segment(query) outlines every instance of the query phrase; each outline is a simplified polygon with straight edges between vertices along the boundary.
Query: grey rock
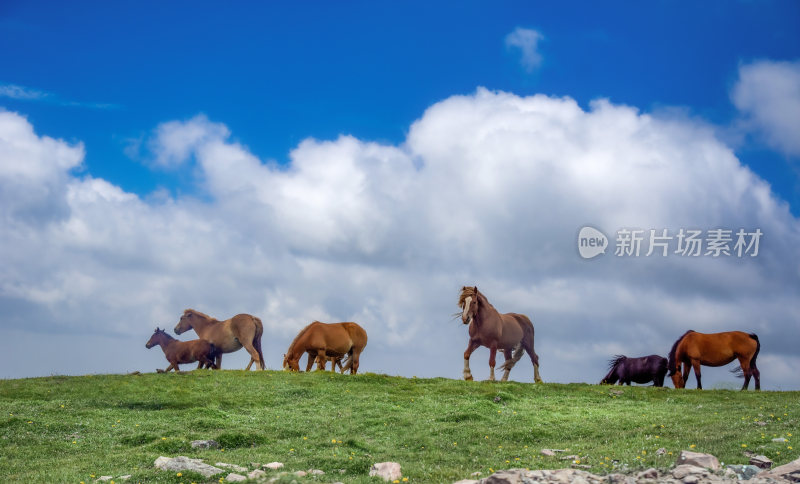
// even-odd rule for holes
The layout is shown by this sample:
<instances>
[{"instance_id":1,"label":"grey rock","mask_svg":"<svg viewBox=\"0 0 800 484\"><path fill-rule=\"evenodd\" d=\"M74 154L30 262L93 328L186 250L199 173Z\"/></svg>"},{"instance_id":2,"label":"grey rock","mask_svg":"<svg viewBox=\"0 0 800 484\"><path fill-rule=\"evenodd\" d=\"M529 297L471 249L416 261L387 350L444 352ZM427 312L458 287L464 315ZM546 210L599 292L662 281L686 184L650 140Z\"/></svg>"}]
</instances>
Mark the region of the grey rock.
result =
<instances>
[{"instance_id":1,"label":"grey rock","mask_svg":"<svg viewBox=\"0 0 800 484\"><path fill-rule=\"evenodd\" d=\"M689 474L682 479L683 484L695 484L700 481L701 478L702 477L696 474Z\"/></svg>"},{"instance_id":2,"label":"grey rock","mask_svg":"<svg viewBox=\"0 0 800 484\"><path fill-rule=\"evenodd\" d=\"M97 481L104 482L111 481L113 478L113 476L99 476L101 477L97 478Z\"/></svg>"},{"instance_id":3,"label":"grey rock","mask_svg":"<svg viewBox=\"0 0 800 484\"><path fill-rule=\"evenodd\" d=\"M551 457L556 455L556 452L550 449L543 449L540 451L541 455Z\"/></svg>"},{"instance_id":4,"label":"grey rock","mask_svg":"<svg viewBox=\"0 0 800 484\"><path fill-rule=\"evenodd\" d=\"M387 481L392 481L401 478L402 474L400 464L395 462L382 462L373 464L370 469L369 474L370 477L375 476L379 477Z\"/></svg>"},{"instance_id":5,"label":"grey rock","mask_svg":"<svg viewBox=\"0 0 800 484\"><path fill-rule=\"evenodd\" d=\"M788 440L783 437L778 437L780 438L774 438L773 437L772 442L780 443L784 443Z\"/></svg>"},{"instance_id":6,"label":"grey rock","mask_svg":"<svg viewBox=\"0 0 800 484\"><path fill-rule=\"evenodd\" d=\"M284 467L284 464L279 462L270 462L272 463L265 464L261 467L263 468L267 468L272 470L276 470L281 468Z\"/></svg>"},{"instance_id":7,"label":"grey rock","mask_svg":"<svg viewBox=\"0 0 800 484\"><path fill-rule=\"evenodd\" d=\"M478 484L479 482L479 481L471 479L464 479L453 483L456 484Z\"/></svg>"},{"instance_id":8,"label":"grey rock","mask_svg":"<svg viewBox=\"0 0 800 484\"><path fill-rule=\"evenodd\" d=\"M683 480L686 476L691 475L704 475L708 473L705 468L694 465L688 464L682 464L677 466L673 469L671 473L673 477L679 480Z\"/></svg>"},{"instance_id":9,"label":"grey rock","mask_svg":"<svg viewBox=\"0 0 800 484\"><path fill-rule=\"evenodd\" d=\"M233 464L229 464L220 462L218 462L214 464L219 467L228 469L232 470L236 472L248 472L248 469L244 467Z\"/></svg>"},{"instance_id":10,"label":"grey rock","mask_svg":"<svg viewBox=\"0 0 800 484\"><path fill-rule=\"evenodd\" d=\"M720 465L716 457L710 454L688 451L683 449L680 453L676 462L677 465L687 464L719 471Z\"/></svg>"},{"instance_id":11,"label":"grey rock","mask_svg":"<svg viewBox=\"0 0 800 484\"><path fill-rule=\"evenodd\" d=\"M658 478L658 471L654 468L650 468L637 474L637 479L654 479Z\"/></svg>"},{"instance_id":12,"label":"grey rock","mask_svg":"<svg viewBox=\"0 0 800 484\"><path fill-rule=\"evenodd\" d=\"M568 456L561 457L560 460L575 460L579 459L579 456L577 455L566 455Z\"/></svg>"},{"instance_id":13,"label":"grey rock","mask_svg":"<svg viewBox=\"0 0 800 484\"><path fill-rule=\"evenodd\" d=\"M732 471L734 474L736 479L743 480L748 480L752 478L762 470L758 467L754 465L728 465L727 469Z\"/></svg>"},{"instance_id":14,"label":"grey rock","mask_svg":"<svg viewBox=\"0 0 800 484\"><path fill-rule=\"evenodd\" d=\"M768 471L764 471L756 475L756 478L762 478L783 479L792 482L800 482L800 458L786 464L775 468Z\"/></svg>"},{"instance_id":15,"label":"grey rock","mask_svg":"<svg viewBox=\"0 0 800 484\"><path fill-rule=\"evenodd\" d=\"M307 474L307 472L303 471L296 471L294 474L295 476L300 477L305 477Z\"/></svg>"},{"instance_id":16,"label":"grey rock","mask_svg":"<svg viewBox=\"0 0 800 484\"><path fill-rule=\"evenodd\" d=\"M266 472L263 471L263 470L257 469L247 474L248 479L258 479L263 477L266 476Z\"/></svg>"},{"instance_id":17,"label":"grey rock","mask_svg":"<svg viewBox=\"0 0 800 484\"><path fill-rule=\"evenodd\" d=\"M666 448L663 448L663 447L656 450L656 455L658 455L658 456L666 454L667 452Z\"/></svg>"},{"instance_id":18,"label":"grey rock","mask_svg":"<svg viewBox=\"0 0 800 484\"><path fill-rule=\"evenodd\" d=\"M317 469L312 469L306 472L310 475L315 475L317 476L321 475L325 475L325 472L321 470Z\"/></svg>"},{"instance_id":19,"label":"grey rock","mask_svg":"<svg viewBox=\"0 0 800 484\"><path fill-rule=\"evenodd\" d=\"M162 470L177 471L191 471L199 473L205 477L209 477L224 472L222 469L203 463L201 459L192 459L185 456L180 456L173 458L161 456L154 462L155 467Z\"/></svg>"},{"instance_id":20,"label":"grey rock","mask_svg":"<svg viewBox=\"0 0 800 484\"><path fill-rule=\"evenodd\" d=\"M128 480L133 476L129 475L123 475L117 478L120 480L121 480L125 481Z\"/></svg>"},{"instance_id":21,"label":"grey rock","mask_svg":"<svg viewBox=\"0 0 800 484\"><path fill-rule=\"evenodd\" d=\"M749 463L753 466L755 466L761 469L770 469L774 463L770 459L765 456L761 455L756 455L750 457Z\"/></svg>"},{"instance_id":22,"label":"grey rock","mask_svg":"<svg viewBox=\"0 0 800 484\"><path fill-rule=\"evenodd\" d=\"M219 446L218 442L211 440L195 440L191 442L191 447L194 448L206 449L209 448L218 448Z\"/></svg>"},{"instance_id":23,"label":"grey rock","mask_svg":"<svg viewBox=\"0 0 800 484\"><path fill-rule=\"evenodd\" d=\"M242 482L247 480L248 478L245 476L239 474L233 473L229 473L225 478L226 481L231 482Z\"/></svg>"}]
</instances>

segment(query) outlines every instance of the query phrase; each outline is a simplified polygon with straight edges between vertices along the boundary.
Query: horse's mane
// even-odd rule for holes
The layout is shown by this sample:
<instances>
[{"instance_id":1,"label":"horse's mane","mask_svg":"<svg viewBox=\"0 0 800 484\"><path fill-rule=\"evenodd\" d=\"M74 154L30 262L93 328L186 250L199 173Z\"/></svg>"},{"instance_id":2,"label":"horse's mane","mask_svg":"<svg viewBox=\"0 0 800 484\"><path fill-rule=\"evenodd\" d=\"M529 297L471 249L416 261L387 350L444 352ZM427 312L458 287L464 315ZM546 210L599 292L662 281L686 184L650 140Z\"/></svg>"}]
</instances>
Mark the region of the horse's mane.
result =
<instances>
[{"instance_id":1,"label":"horse's mane","mask_svg":"<svg viewBox=\"0 0 800 484\"><path fill-rule=\"evenodd\" d=\"M202 312L192 309L187 309L184 311L184 315L188 313L192 313L196 315L204 318L210 321L216 321L215 319Z\"/></svg>"},{"instance_id":2,"label":"horse's mane","mask_svg":"<svg viewBox=\"0 0 800 484\"><path fill-rule=\"evenodd\" d=\"M289 346L287 351L287 355L288 355L292 352L291 351L295 344L301 336L307 332L310 327L316 323L320 323L321 322L314 320L316 321L314 321L303 328L292 341Z\"/></svg>"},{"instance_id":3,"label":"horse's mane","mask_svg":"<svg viewBox=\"0 0 800 484\"><path fill-rule=\"evenodd\" d=\"M153 333L158 333L162 334L167 337L167 339L171 340L175 340L175 338L173 337L164 330L162 329L156 328L155 332Z\"/></svg>"},{"instance_id":4,"label":"horse's mane","mask_svg":"<svg viewBox=\"0 0 800 484\"><path fill-rule=\"evenodd\" d=\"M695 331L691 330L686 331L681 337L676 340L671 349L668 356L668 367L669 371L668 376L674 375L677 370L675 364L676 352L678 344L681 342L686 335Z\"/></svg>"},{"instance_id":5,"label":"horse's mane","mask_svg":"<svg viewBox=\"0 0 800 484\"><path fill-rule=\"evenodd\" d=\"M468 287L464 286L459 296L458 306L462 308L465 302L468 297L474 297L477 292L479 294L476 287Z\"/></svg>"},{"instance_id":6,"label":"horse's mane","mask_svg":"<svg viewBox=\"0 0 800 484\"><path fill-rule=\"evenodd\" d=\"M613 359L609 360L609 364L608 369L611 370L628 357L624 355L615 355Z\"/></svg>"}]
</instances>

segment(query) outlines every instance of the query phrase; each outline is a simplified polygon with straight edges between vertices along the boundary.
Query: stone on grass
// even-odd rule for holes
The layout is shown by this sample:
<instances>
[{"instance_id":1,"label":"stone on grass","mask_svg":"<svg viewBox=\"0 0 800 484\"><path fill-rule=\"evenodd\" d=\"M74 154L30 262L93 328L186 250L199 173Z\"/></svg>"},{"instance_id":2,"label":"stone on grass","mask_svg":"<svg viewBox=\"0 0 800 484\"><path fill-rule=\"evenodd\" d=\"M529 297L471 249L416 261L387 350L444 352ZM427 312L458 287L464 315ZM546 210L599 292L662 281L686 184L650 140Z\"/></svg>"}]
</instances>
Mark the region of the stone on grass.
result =
<instances>
[{"instance_id":1,"label":"stone on grass","mask_svg":"<svg viewBox=\"0 0 800 484\"><path fill-rule=\"evenodd\" d=\"M242 482L247 480L248 478L242 475L235 473L229 473L225 478L226 481L231 482Z\"/></svg>"},{"instance_id":2,"label":"stone on grass","mask_svg":"<svg viewBox=\"0 0 800 484\"><path fill-rule=\"evenodd\" d=\"M304 477L308 474L304 471L296 471L294 474L295 476L300 477Z\"/></svg>"},{"instance_id":3,"label":"stone on grass","mask_svg":"<svg viewBox=\"0 0 800 484\"><path fill-rule=\"evenodd\" d=\"M101 476L96 480L99 481L104 482L109 481L113 479L113 476Z\"/></svg>"},{"instance_id":4,"label":"stone on grass","mask_svg":"<svg viewBox=\"0 0 800 484\"><path fill-rule=\"evenodd\" d=\"M714 456L710 454L688 451L683 449L680 453L676 462L678 466L686 464L714 470L720 470L720 465L718 459Z\"/></svg>"},{"instance_id":5,"label":"stone on grass","mask_svg":"<svg viewBox=\"0 0 800 484\"><path fill-rule=\"evenodd\" d=\"M773 437L772 442L780 443L784 443L788 440L783 437L778 437L780 438L774 438Z\"/></svg>"},{"instance_id":6,"label":"stone on grass","mask_svg":"<svg viewBox=\"0 0 800 484\"><path fill-rule=\"evenodd\" d=\"M194 448L206 449L211 448L218 448L220 444L214 440L195 440L191 442L191 447Z\"/></svg>"},{"instance_id":7,"label":"stone on grass","mask_svg":"<svg viewBox=\"0 0 800 484\"><path fill-rule=\"evenodd\" d=\"M654 468L650 468L646 470L638 473L637 475L637 479L657 479L658 477L658 471Z\"/></svg>"},{"instance_id":8,"label":"stone on grass","mask_svg":"<svg viewBox=\"0 0 800 484\"><path fill-rule=\"evenodd\" d=\"M128 480L133 476L129 475L123 475L118 478L120 480L124 480L122 481Z\"/></svg>"},{"instance_id":9,"label":"stone on grass","mask_svg":"<svg viewBox=\"0 0 800 484\"><path fill-rule=\"evenodd\" d=\"M800 482L800 458L786 464L767 471L760 472L756 477L759 478L783 479L792 482Z\"/></svg>"},{"instance_id":10,"label":"stone on grass","mask_svg":"<svg viewBox=\"0 0 800 484\"><path fill-rule=\"evenodd\" d=\"M752 478L762 470L758 467L754 465L728 465L727 469L731 470L735 475L735 478L741 480L748 480Z\"/></svg>"},{"instance_id":11,"label":"stone on grass","mask_svg":"<svg viewBox=\"0 0 800 484\"><path fill-rule=\"evenodd\" d=\"M228 469L232 470L236 472L247 472L248 470L247 468L233 464L231 464L220 462L218 462L214 464L219 467Z\"/></svg>"},{"instance_id":12,"label":"stone on grass","mask_svg":"<svg viewBox=\"0 0 800 484\"><path fill-rule=\"evenodd\" d=\"M479 481L471 479L466 479L455 482L454 484L475 484L479 483Z\"/></svg>"},{"instance_id":13,"label":"stone on grass","mask_svg":"<svg viewBox=\"0 0 800 484\"><path fill-rule=\"evenodd\" d=\"M770 459L765 456L761 455L750 456L749 464L757 467L761 469L770 469L774 463Z\"/></svg>"},{"instance_id":14,"label":"stone on grass","mask_svg":"<svg viewBox=\"0 0 800 484\"><path fill-rule=\"evenodd\" d=\"M279 462L270 462L272 463L265 464L261 467L276 470L281 468L284 467L284 464Z\"/></svg>"},{"instance_id":15,"label":"stone on grass","mask_svg":"<svg viewBox=\"0 0 800 484\"><path fill-rule=\"evenodd\" d=\"M376 476L388 481L393 481L401 478L402 474L400 464L395 462L382 462L373 464L369 472L369 477Z\"/></svg>"},{"instance_id":16,"label":"stone on grass","mask_svg":"<svg viewBox=\"0 0 800 484\"><path fill-rule=\"evenodd\" d=\"M154 463L155 467L162 470L177 471L190 471L199 473L205 477L209 477L224 472L222 469L203 463L201 459L192 459L185 456L180 456L173 458L161 456Z\"/></svg>"},{"instance_id":17,"label":"stone on grass","mask_svg":"<svg viewBox=\"0 0 800 484\"><path fill-rule=\"evenodd\" d=\"M556 454L553 450L549 449L543 449L540 451L541 455L542 455L550 457L557 455Z\"/></svg>"},{"instance_id":18,"label":"stone on grass","mask_svg":"<svg viewBox=\"0 0 800 484\"><path fill-rule=\"evenodd\" d=\"M248 473L248 479L258 479L263 477L267 474L263 470L257 469Z\"/></svg>"},{"instance_id":19,"label":"stone on grass","mask_svg":"<svg viewBox=\"0 0 800 484\"><path fill-rule=\"evenodd\" d=\"M666 448L663 448L663 447L656 450L656 455L658 455L658 456L666 454L667 452Z\"/></svg>"},{"instance_id":20,"label":"stone on grass","mask_svg":"<svg viewBox=\"0 0 800 484\"><path fill-rule=\"evenodd\" d=\"M707 470L705 468L694 465L688 464L682 464L675 467L672 471L672 476L677 479L682 480L687 476L692 475L698 475L702 476L708 474Z\"/></svg>"},{"instance_id":21,"label":"stone on grass","mask_svg":"<svg viewBox=\"0 0 800 484\"><path fill-rule=\"evenodd\" d=\"M317 469L311 469L306 472L310 475L314 475L318 476L321 475L325 475L325 472L321 470Z\"/></svg>"}]
</instances>

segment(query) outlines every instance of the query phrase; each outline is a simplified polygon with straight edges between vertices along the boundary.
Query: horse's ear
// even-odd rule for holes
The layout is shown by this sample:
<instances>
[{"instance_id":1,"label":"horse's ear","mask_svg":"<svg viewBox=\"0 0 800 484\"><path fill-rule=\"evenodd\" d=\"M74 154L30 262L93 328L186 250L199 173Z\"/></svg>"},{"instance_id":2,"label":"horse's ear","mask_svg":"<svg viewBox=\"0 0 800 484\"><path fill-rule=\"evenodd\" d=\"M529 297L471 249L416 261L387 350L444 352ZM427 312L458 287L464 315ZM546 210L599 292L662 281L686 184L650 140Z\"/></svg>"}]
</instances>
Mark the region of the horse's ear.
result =
<instances>
[{"instance_id":1,"label":"horse's ear","mask_svg":"<svg viewBox=\"0 0 800 484\"><path fill-rule=\"evenodd\" d=\"M477 294L478 290L477 286L474 286L474 290Z\"/></svg>"}]
</instances>

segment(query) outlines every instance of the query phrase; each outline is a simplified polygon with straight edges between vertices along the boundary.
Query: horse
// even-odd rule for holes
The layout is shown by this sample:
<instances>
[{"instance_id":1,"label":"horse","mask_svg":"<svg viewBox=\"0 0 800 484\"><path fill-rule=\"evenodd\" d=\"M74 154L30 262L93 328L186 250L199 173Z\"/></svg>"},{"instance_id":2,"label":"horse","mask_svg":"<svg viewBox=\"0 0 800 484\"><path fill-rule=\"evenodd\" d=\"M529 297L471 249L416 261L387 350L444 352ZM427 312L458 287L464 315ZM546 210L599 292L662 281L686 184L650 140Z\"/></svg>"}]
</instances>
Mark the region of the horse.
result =
<instances>
[{"instance_id":1,"label":"horse","mask_svg":"<svg viewBox=\"0 0 800 484\"><path fill-rule=\"evenodd\" d=\"M667 372L667 359L658 355L650 355L645 357L629 358L624 355L616 355L613 359L609 361L609 373L601 380L600 384L608 384L615 385L618 381L620 385L626 384L630 386L632 382L643 384L652 381L656 387L663 387L664 379Z\"/></svg>"},{"instance_id":2,"label":"horse","mask_svg":"<svg viewBox=\"0 0 800 484\"><path fill-rule=\"evenodd\" d=\"M525 351L530 356L534 369L534 380L538 383L542 382L539 372L539 365L538 356L534 349L534 328L529 318L523 314L513 313L500 314L480 291L477 287L469 287L463 286L457 303L462 310L461 315L463 324L469 325L469 339L468 346L464 354L464 366L463 375L465 380L473 380L469 366L469 359L473 351L482 345L490 349L489 365L490 369L490 380L495 381L496 352L500 350L504 353L505 361L500 368L505 371L501 381L507 381L511 369L521 358Z\"/></svg>"},{"instance_id":3,"label":"horse","mask_svg":"<svg viewBox=\"0 0 800 484\"><path fill-rule=\"evenodd\" d=\"M217 356L218 350L214 345L203 339L199 339L188 341L179 341L169 335L163 330L157 328L146 344L146 348L151 349L153 346L160 345L170 365L164 372L168 372L173 369L177 372L180 364L199 362L197 369L200 369L204 367L218 369L218 366L214 362L214 358ZM163 371L158 370L159 374Z\"/></svg>"},{"instance_id":4,"label":"horse","mask_svg":"<svg viewBox=\"0 0 800 484\"><path fill-rule=\"evenodd\" d=\"M193 309L186 309L174 329L175 333L179 335L193 328L200 338L207 340L213 344L219 351L216 357L216 366L221 368L222 354L236 351L243 347L252 356L245 370L249 370L255 361L259 369L266 369L261 348L261 337L263 333L263 327L259 318L246 314L239 314L230 319L223 321L219 321Z\"/></svg>"},{"instance_id":5,"label":"horse","mask_svg":"<svg viewBox=\"0 0 800 484\"><path fill-rule=\"evenodd\" d=\"M737 358L741 367L731 371L744 378L743 391L748 388L751 376L755 379L755 390L760 390L760 372L756 365L756 360L760 350L760 342L756 334L736 331L706 334L689 330L674 343L669 354L668 369L675 388L684 388L692 367L697 380L697 388L702 390L700 365L716 367L725 365Z\"/></svg>"},{"instance_id":6,"label":"horse","mask_svg":"<svg viewBox=\"0 0 800 484\"><path fill-rule=\"evenodd\" d=\"M360 355L367 343L367 333L362 327L353 322L330 323L330 324L314 321L301 330L290 345L284 357L283 368L293 371L299 371L299 360L303 354L309 353L309 357L315 353L319 368L320 361L324 370L324 362L331 356L348 356L347 363L342 371L350 370L352 374L356 374L359 367Z\"/></svg>"},{"instance_id":7,"label":"horse","mask_svg":"<svg viewBox=\"0 0 800 484\"><path fill-rule=\"evenodd\" d=\"M335 372L336 370L337 364L342 373L344 372L344 368L342 364L342 359L344 355L333 354L326 352L325 358L321 358L313 351L307 351L308 357L306 372L310 371L312 366L316 361L318 370L325 371L328 360L332 362L331 372ZM349 360L349 357L346 361L346 364Z\"/></svg>"}]
</instances>

